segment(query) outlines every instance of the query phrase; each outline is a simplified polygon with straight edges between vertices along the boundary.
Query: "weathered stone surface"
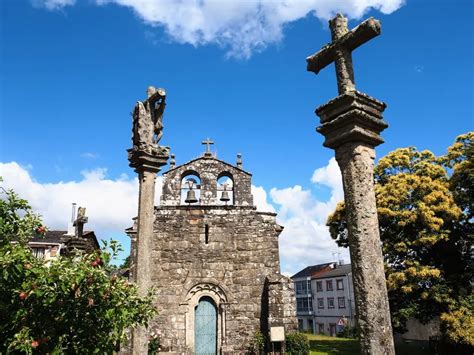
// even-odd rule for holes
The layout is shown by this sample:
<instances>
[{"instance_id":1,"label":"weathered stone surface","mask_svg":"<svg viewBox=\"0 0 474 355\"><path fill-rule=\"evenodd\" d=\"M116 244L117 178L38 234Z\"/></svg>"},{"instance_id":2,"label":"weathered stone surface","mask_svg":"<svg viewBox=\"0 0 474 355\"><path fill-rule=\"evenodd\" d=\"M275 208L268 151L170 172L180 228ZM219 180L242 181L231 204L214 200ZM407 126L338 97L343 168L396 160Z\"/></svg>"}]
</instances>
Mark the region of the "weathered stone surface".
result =
<instances>
[{"instance_id":1,"label":"weathered stone surface","mask_svg":"<svg viewBox=\"0 0 474 355\"><path fill-rule=\"evenodd\" d=\"M361 45L380 34L381 30L381 26L379 21L371 18L365 21L351 31L348 30L347 25L348 20L340 14L336 14L338 15L329 21L333 42L325 46L315 54L307 58L307 70L312 71L318 74L320 70L335 61L338 90L340 95L350 92L355 90L355 84L351 52Z\"/></svg>"},{"instance_id":2,"label":"weathered stone surface","mask_svg":"<svg viewBox=\"0 0 474 355\"><path fill-rule=\"evenodd\" d=\"M163 190L161 205L155 208L153 237L147 246L148 250L150 281L157 291L156 304L159 313L149 326L161 332L161 353L192 354L194 350L194 312L199 299L204 296L211 297L218 309L218 353L231 354L243 354L248 350L256 330L267 332L271 324L283 324L288 332L296 331L297 326L293 286L291 281L280 274L278 238L283 228L276 223L274 213L257 212L253 205L250 174L234 166L207 155L200 158L174 168L164 174ZM200 202L192 205L181 205L181 182L189 172L200 177ZM233 180L234 201L232 205L218 205L217 179L224 175ZM135 250L137 243L132 242L132 260L141 257ZM130 229L129 234L133 237L134 232Z\"/></svg>"},{"instance_id":3,"label":"weathered stone surface","mask_svg":"<svg viewBox=\"0 0 474 355\"><path fill-rule=\"evenodd\" d=\"M308 59L308 69L317 72L335 60L339 92L339 96L317 109L316 113L320 116L321 124L316 130L325 136L324 145L336 151L336 158L342 173L350 250L353 274L353 280L362 354L395 354L384 270L374 189L373 162L375 155L374 147L382 143L383 139L379 135L382 130L389 127L382 117L385 104L355 90L354 76L352 66L351 51L380 33L380 23L372 18L366 21L352 31L347 30L347 19L338 14L330 23L333 42Z\"/></svg>"},{"instance_id":4,"label":"weathered stone surface","mask_svg":"<svg viewBox=\"0 0 474 355\"><path fill-rule=\"evenodd\" d=\"M243 170L232 165L217 159L211 155L205 155L202 157L191 161L186 164L170 170L164 174L167 183L163 185L163 192L161 198L161 205L179 205L181 201L181 188L182 178L188 174L195 174L200 171L198 174L201 180L200 185L201 194L200 201L200 205L219 205L218 200L220 197L217 193L217 180L222 176L232 176L236 183L234 183L234 205L239 206L253 206L253 198L251 192L251 174Z\"/></svg>"},{"instance_id":5,"label":"weathered stone surface","mask_svg":"<svg viewBox=\"0 0 474 355\"><path fill-rule=\"evenodd\" d=\"M358 143L350 142L339 147L336 151L336 157L342 173L346 208L346 212L355 295L356 307L361 335L361 348L363 354L395 354L394 350L393 339L381 246L373 180L373 161L375 157L375 151L372 147Z\"/></svg>"},{"instance_id":6,"label":"weathered stone surface","mask_svg":"<svg viewBox=\"0 0 474 355\"><path fill-rule=\"evenodd\" d=\"M140 294L144 295L149 290L151 283L150 277L151 273L151 241L153 232L155 184L156 174L167 161L170 148L158 146L162 133L162 118L165 106L165 90L148 87L148 99L136 104L133 115L132 148L128 150L128 154L130 165L139 174L139 189L138 216L136 222L136 231L134 240L135 258L132 274L132 280L137 284ZM146 354L148 341L145 328L138 328L133 333L132 354Z\"/></svg>"}]
</instances>

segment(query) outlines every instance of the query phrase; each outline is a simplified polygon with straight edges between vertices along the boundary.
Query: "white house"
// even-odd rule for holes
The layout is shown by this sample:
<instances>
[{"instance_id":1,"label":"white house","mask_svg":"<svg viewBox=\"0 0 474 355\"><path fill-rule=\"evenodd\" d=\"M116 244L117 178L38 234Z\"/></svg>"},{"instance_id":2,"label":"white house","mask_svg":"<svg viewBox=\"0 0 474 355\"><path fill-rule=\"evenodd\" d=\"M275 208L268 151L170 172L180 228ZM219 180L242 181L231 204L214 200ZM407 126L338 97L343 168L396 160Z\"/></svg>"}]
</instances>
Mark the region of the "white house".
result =
<instances>
[{"instance_id":1,"label":"white house","mask_svg":"<svg viewBox=\"0 0 474 355\"><path fill-rule=\"evenodd\" d=\"M346 326L354 327L355 323L355 308L351 266L350 264L341 264L334 262L310 266L302 270L291 277L294 282L296 295L298 324L300 331L309 332L317 334L325 334L334 336Z\"/></svg>"}]
</instances>

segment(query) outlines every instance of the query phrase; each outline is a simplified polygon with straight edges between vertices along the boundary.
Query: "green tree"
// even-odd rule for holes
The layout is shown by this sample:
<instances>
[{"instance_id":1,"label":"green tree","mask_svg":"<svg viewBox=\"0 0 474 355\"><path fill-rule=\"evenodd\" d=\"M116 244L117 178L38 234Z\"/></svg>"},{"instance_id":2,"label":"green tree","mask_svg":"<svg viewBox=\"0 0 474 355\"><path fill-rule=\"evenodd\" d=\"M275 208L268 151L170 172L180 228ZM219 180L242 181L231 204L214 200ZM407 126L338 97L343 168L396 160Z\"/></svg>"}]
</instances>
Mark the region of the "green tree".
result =
<instances>
[{"instance_id":1,"label":"green tree","mask_svg":"<svg viewBox=\"0 0 474 355\"><path fill-rule=\"evenodd\" d=\"M381 159L375 169L376 197L388 290L394 328L398 330L404 330L407 318L414 317L425 323L437 315L441 317L442 329L447 340L457 343L474 345L473 303L471 282L473 274L471 258L473 238L473 207L474 189L473 147L474 133L470 132L457 138L445 156L437 157L429 151L418 151L414 148L397 149ZM340 246L348 246L344 203L340 203L327 222L331 235ZM454 320L463 315L463 328Z\"/></svg>"},{"instance_id":2,"label":"green tree","mask_svg":"<svg viewBox=\"0 0 474 355\"><path fill-rule=\"evenodd\" d=\"M110 263L120 250L116 242L104 243L103 251L91 254L81 254L68 258L64 257L47 263L34 257L27 245L28 239L35 234L44 234L45 229L39 216L33 213L26 200L21 199L12 191L3 190L0 202L0 310L0 353L20 352L25 353L111 353L126 341L127 328L146 324L155 313L151 292L145 297L139 297L136 286L117 276L109 277L113 268Z\"/></svg>"}]
</instances>

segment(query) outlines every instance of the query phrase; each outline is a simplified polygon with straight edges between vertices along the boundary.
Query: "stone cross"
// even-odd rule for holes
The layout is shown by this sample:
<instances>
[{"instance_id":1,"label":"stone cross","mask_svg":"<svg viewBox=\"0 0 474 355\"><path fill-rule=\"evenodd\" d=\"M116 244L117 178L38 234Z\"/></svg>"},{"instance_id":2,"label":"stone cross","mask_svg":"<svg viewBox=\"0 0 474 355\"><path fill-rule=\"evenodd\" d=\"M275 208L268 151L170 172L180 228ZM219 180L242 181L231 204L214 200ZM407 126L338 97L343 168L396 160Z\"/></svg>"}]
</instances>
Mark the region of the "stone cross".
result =
<instances>
[{"instance_id":1,"label":"stone cross","mask_svg":"<svg viewBox=\"0 0 474 355\"><path fill-rule=\"evenodd\" d=\"M73 226L75 226L75 236L82 239L84 227L84 224L88 222L88 217L85 215L86 209L85 207L79 207L78 210L78 214L76 219L73 223Z\"/></svg>"},{"instance_id":2,"label":"stone cross","mask_svg":"<svg viewBox=\"0 0 474 355\"><path fill-rule=\"evenodd\" d=\"M207 146L206 149L205 156L211 156L212 154L210 150L210 145L212 145L215 143L208 138L206 140L202 142L202 144Z\"/></svg>"},{"instance_id":3,"label":"stone cross","mask_svg":"<svg viewBox=\"0 0 474 355\"><path fill-rule=\"evenodd\" d=\"M347 23L347 19L339 13L335 18L329 21L333 42L327 45L315 54L307 58L307 70L312 71L318 74L320 70L335 61L336 66L336 72L339 94L350 92L355 90L355 85L352 58L351 54L353 50L380 34L381 27L379 21L372 18L368 19L351 31L348 30Z\"/></svg>"},{"instance_id":4,"label":"stone cross","mask_svg":"<svg viewBox=\"0 0 474 355\"><path fill-rule=\"evenodd\" d=\"M386 104L355 90L351 54L352 50L380 33L380 22L370 18L352 31L347 31L347 19L338 14L334 19L329 22L332 32L333 42L314 55L307 58L308 70L316 73L335 60L339 92L339 96L316 109L316 113L320 118L321 126L317 127L318 132L325 136L324 146L335 150L336 159L341 170L343 182L349 244L352 266L356 308L360 333L361 354L380 355L395 355L383 261L374 188L373 163L375 156L375 146L384 142L379 133L388 127L382 116Z\"/></svg>"}]
</instances>

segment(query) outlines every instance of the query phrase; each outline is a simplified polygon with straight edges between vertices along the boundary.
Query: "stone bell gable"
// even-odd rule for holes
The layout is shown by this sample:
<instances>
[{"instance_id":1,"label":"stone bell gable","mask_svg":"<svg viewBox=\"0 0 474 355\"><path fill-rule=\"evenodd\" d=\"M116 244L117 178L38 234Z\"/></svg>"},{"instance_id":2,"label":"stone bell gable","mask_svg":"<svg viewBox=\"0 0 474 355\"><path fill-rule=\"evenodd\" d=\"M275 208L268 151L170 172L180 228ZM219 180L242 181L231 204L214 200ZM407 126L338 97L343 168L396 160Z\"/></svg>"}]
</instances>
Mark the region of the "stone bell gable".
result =
<instances>
[{"instance_id":1,"label":"stone bell gable","mask_svg":"<svg viewBox=\"0 0 474 355\"><path fill-rule=\"evenodd\" d=\"M232 205L239 206L248 206L253 207L253 197L251 193L251 174L237 167L227 163L209 155L205 155L187 163L169 170L163 174L164 179L163 188L163 192L161 198L161 205L174 206L179 205L181 201L182 185L183 180L188 176L197 176L200 180L200 184L199 188L201 193L199 205L218 205L220 196L218 194L218 180L223 177L227 177L233 181L233 188L234 200Z\"/></svg>"},{"instance_id":2,"label":"stone bell gable","mask_svg":"<svg viewBox=\"0 0 474 355\"><path fill-rule=\"evenodd\" d=\"M156 290L156 306L159 314L150 323L150 332L159 333L161 354L246 354L257 331L267 334L272 326L284 326L287 333L296 331L297 325L293 285L290 279L280 274L278 237L283 229L276 221L276 213L258 212L253 205L251 190L251 174L242 170L240 166L234 166L208 155L174 168L163 174L163 190L159 207L155 207L154 231L151 240L151 284ZM132 238L132 254L135 242L133 228L127 231ZM190 178L193 182L191 186L187 183ZM222 200L223 195L229 199Z\"/></svg>"}]
</instances>

